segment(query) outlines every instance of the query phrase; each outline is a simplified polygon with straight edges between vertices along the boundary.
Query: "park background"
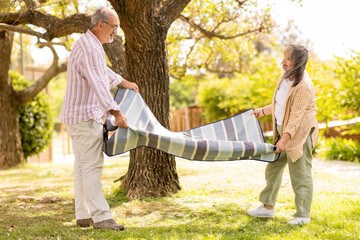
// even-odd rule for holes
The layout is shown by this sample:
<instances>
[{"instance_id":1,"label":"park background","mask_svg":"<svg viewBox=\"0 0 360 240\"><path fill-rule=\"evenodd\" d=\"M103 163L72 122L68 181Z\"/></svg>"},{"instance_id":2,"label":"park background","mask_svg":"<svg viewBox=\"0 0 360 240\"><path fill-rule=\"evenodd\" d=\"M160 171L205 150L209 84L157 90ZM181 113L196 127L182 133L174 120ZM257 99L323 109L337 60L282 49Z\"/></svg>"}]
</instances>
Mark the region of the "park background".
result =
<instances>
[{"instance_id":1,"label":"park background","mask_svg":"<svg viewBox=\"0 0 360 240\"><path fill-rule=\"evenodd\" d=\"M168 58L170 111L169 128L179 131L234 115L246 109L260 107L270 103L275 85L281 74L280 64L284 47L291 42L300 42L310 50L310 57L307 70L315 85L317 91L318 119L322 128L320 143L315 151L314 174L325 187L320 191L321 201L315 202L315 209L320 215L311 226L304 229L293 229L283 226L293 207L291 197L279 199L285 207L278 220L266 222L249 220L242 216L249 204L255 204L257 193L261 188L264 164L246 162L212 165L189 163L181 159L176 159L182 190L172 198L148 199L146 195L132 198L113 181L126 175L130 155L107 159L104 182L108 184L106 191L118 213L117 217L121 219L132 216L127 224L134 227L127 236L138 235L136 227L144 213L148 218L147 223L158 227L154 236L150 237L151 228L137 238L172 238L171 219L178 225L182 218L189 219L199 229L194 231L184 228L175 229L175 238L233 239L291 237L290 232L303 238L309 230L312 237L340 239L342 235L355 239L359 237L359 208L350 208L358 203L359 189L358 182L360 151L359 137L360 57L359 49L360 33L356 26L360 19L356 12L360 3L348 0L341 3L334 1L283 1L191 1L170 28L166 40ZM4 214L0 221L4 236L24 238L21 229L28 229L30 223L25 221L20 227L8 221L20 219L19 209L30 208L29 213L36 215L36 208L46 208L55 207L67 212L62 225L68 234L47 232L45 223L28 234L32 236L39 235L39 240L56 237L72 239L80 232L71 228L71 163L73 159L69 137L58 119L66 84L66 71L56 75L36 98L20 110L20 129L25 161L16 167L0 171L4 181L1 207ZM15 32L11 55L10 77L16 90L24 89L40 78L54 60L54 53L46 47L44 39ZM112 6L106 1L40 1L43 10L60 18L76 13L89 13L97 6L103 5ZM75 33L68 36L52 39L60 63L66 62L71 46L81 34ZM5 1L3 13L19 11L26 6L24 2ZM329 231L323 234L319 227L329 217L342 213L342 217L329 220ZM271 142L269 117L261 120L267 141ZM40 186L43 180L49 183L62 179L60 187ZM204 231L206 220L215 226L215 232ZM44 29L27 23L26 28L44 33ZM332 210L329 201L340 203L338 210ZM163 214L162 207L170 212L175 208L182 209L172 214ZM288 179L285 179L284 190L291 195ZM87 231L83 236L88 239L99 234ZM116 66L109 56L109 65L121 72L121 68ZM119 30L119 37L126 40L126 34ZM316 166L331 169L322 173ZM341 165L336 160L354 162ZM257 225L266 225L265 229L258 231ZM226 230L220 225L234 225ZM244 226L245 221L250 227L250 233ZM126 202L130 199L143 199L139 201ZM34 112L43 113L39 119ZM22 189L19 183L23 182L26 187ZM218 178L220 183L211 185ZM34 190L35 182L40 185ZM235 179L244 184L234 183ZM7 208L14 210L5 213ZM164 230L161 224L168 225ZM334 165L327 165L330 160ZM215 206L213 213L211 205Z\"/></svg>"}]
</instances>

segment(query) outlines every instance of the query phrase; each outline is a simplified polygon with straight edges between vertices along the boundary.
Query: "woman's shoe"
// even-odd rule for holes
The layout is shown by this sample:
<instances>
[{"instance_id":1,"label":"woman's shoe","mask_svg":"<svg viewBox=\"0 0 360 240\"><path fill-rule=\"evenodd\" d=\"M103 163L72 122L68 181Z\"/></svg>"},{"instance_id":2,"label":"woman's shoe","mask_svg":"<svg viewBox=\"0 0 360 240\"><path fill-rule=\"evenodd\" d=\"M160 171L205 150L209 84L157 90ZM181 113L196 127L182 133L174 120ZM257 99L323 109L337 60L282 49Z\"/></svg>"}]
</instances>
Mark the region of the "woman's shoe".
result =
<instances>
[{"instance_id":1,"label":"woman's shoe","mask_svg":"<svg viewBox=\"0 0 360 240\"><path fill-rule=\"evenodd\" d=\"M296 217L294 219L288 222L288 224L295 225L301 225L310 223L310 218Z\"/></svg>"},{"instance_id":2,"label":"woman's shoe","mask_svg":"<svg viewBox=\"0 0 360 240\"><path fill-rule=\"evenodd\" d=\"M251 210L247 210L247 214L254 217L273 218L275 214L275 210L273 209L269 210L264 207L264 204L262 204L262 205L255 209Z\"/></svg>"}]
</instances>

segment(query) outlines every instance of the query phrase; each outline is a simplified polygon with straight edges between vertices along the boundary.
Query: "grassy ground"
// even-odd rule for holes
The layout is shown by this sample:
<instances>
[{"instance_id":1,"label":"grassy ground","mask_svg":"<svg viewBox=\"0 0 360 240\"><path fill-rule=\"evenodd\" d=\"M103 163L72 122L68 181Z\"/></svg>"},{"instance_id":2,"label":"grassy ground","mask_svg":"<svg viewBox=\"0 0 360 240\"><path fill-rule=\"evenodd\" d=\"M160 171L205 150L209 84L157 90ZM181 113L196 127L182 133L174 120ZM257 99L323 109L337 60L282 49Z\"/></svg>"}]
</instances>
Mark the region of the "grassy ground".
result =
<instances>
[{"instance_id":1,"label":"grassy ground","mask_svg":"<svg viewBox=\"0 0 360 240\"><path fill-rule=\"evenodd\" d=\"M124 192L116 191L117 185L112 182L127 171L128 160L125 156L106 160L103 176L103 186L115 219L126 225L126 230L122 232L106 231L89 228L82 229L75 226L73 194L72 164L29 165L0 172L0 239L199 239L360 239L360 164L314 160L314 197L310 224L302 226L289 226L287 222L295 211L293 192L287 171L285 172L276 210L276 217L270 220L253 218L246 215L247 209L258 205L258 195L264 185L264 173L265 163L252 161L241 161L217 163L205 162L195 162L177 159L177 166L183 190L170 198L145 199L127 202Z\"/></svg>"}]
</instances>

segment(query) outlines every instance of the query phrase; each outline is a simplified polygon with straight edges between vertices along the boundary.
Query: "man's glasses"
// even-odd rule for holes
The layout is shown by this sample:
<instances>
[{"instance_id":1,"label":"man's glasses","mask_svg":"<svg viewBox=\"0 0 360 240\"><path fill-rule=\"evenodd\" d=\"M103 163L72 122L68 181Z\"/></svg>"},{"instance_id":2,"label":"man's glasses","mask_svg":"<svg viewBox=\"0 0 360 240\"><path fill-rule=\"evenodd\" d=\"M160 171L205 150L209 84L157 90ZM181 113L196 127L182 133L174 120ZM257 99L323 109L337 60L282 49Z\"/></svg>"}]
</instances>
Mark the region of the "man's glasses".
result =
<instances>
[{"instance_id":1,"label":"man's glasses","mask_svg":"<svg viewBox=\"0 0 360 240\"><path fill-rule=\"evenodd\" d=\"M113 25L105 21L102 21L107 24L113 28L113 30L117 30L119 26L117 25Z\"/></svg>"}]
</instances>

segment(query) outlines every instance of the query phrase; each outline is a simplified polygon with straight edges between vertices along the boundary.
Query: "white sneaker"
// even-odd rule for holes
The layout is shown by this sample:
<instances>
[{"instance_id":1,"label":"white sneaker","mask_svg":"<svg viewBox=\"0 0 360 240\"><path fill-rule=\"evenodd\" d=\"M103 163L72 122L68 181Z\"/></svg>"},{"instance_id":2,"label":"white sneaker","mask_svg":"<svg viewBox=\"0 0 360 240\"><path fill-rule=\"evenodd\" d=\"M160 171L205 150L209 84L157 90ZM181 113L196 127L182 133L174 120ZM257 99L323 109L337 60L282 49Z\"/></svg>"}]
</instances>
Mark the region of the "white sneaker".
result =
<instances>
[{"instance_id":1,"label":"white sneaker","mask_svg":"<svg viewBox=\"0 0 360 240\"><path fill-rule=\"evenodd\" d=\"M296 217L294 219L288 222L288 224L295 225L301 225L310 223L310 218Z\"/></svg>"},{"instance_id":2,"label":"white sneaker","mask_svg":"<svg viewBox=\"0 0 360 240\"><path fill-rule=\"evenodd\" d=\"M251 210L247 210L247 214L251 216L256 217L270 218L274 217L275 213L275 209L273 209L269 210L264 207L264 204L262 204L262 205L255 209Z\"/></svg>"}]
</instances>

